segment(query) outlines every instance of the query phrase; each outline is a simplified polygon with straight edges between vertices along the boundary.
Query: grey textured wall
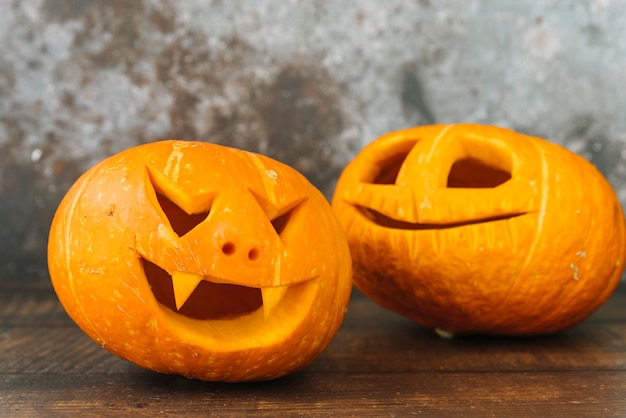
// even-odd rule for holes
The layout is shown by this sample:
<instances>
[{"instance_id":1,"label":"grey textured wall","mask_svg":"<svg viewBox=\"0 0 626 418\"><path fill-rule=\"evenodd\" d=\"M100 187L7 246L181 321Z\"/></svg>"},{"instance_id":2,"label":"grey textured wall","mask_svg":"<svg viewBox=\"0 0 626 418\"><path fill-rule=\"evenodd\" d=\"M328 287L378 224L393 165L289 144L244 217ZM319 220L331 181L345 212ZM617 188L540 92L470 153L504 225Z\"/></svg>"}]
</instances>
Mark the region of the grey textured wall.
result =
<instances>
[{"instance_id":1,"label":"grey textured wall","mask_svg":"<svg viewBox=\"0 0 626 418\"><path fill-rule=\"evenodd\" d=\"M604 172L626 204L626 87L626 1L620 0L391 0L319 1L89 0L0 0L0 280L46 279L47 274L45 250L49 223L58 202L75 178L97 160L139 143L168 138L207 140L262 152L296 167L329 197L344 164L366 143L385 132L419 124L468 121L500 125L547 138L586 156Z\"/></svg>"}]
</instances>

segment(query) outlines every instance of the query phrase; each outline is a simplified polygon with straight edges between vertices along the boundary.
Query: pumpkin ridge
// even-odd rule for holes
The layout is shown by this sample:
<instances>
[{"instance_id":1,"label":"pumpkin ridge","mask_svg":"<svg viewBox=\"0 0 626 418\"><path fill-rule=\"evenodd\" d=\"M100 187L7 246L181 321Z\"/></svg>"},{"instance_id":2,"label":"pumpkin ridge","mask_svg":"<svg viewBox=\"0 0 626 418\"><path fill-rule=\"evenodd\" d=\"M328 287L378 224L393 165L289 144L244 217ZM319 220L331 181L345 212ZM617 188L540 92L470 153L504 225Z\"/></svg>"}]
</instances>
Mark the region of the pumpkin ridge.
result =
<instances>
[{"instance_id":1,"label":"pumpkin ridge","mask_svg":"<svg viewBox=\"0 0 626 418\"><path fill-rule=\"evenodd\" d=\"M75 219L79 201L84 195L91 182L92 177L95 177L97 173L96 170L83 174L80 186L77 190L73 192L72 199L66 215L66 219ZM78 299L78 294L75 286L75 282L71 260L72 256L72 252L66 249L64 258L65 264L65 269L72 297L74 300ZM88 324L89 328L94 334L95 340L104 347L106 340L98 331L98 327L96 327L85 310L82 304L78 303L76 305L84 320ZM66 228L64 232L63 240L65 246L72 246L72 228ZM58 214L54 215L52 230L58 222L67 222L63 219L57 219ZM53 285L55 288L57 283L53 281Z\"/></svg>"},{"instance_id":2,"label":"pumpkin ridge","mask_svg":"<svg viewBox=\"0 0 626 418\"><path fill-rule=\"evenodd\" d=\"M263 187L268 197L268 200L274 204L277 202L276 189L275 191L276 180L278 179L278 175L275 170L269 170L262 160L258 155L248 152L244 152L244 154L252 164L257 169L259 173L263 173L260 176L262 181Z\"/></svg>"},{"instance_id":3,"label":"pumpkin ridge","mask_svg":"<svg viewBox=\"0 0 626 418\"><path fill-rule=\"evenodd\" d=\"M540 239L544 224L544 221L547 214L547 208L549 192L549 169L544 150L533 140L528 142L531 142L539 154L541 162L541 192L540 205L537 218L537 225L532 243L529 245L526 257L514 279L508 286L508 290L502 299L493 308L494 311L498 310L501 306L505 306L512 296L517 290L518 283L524 276L524 272L528 267L533 257Z\"/></svg>"},{"instance_id":4,"label":"pumpkin ridge","mask_svg":"<svg viewBox=\"0 0 626 418\"><path fill-rule=\"evenodd\" d=\"M182 162L183 153L181 149L191 145L183 141L177 141L172 144L172 149L166 161L164 172L165 175L171 175L174 182L177 182L179 177L181 160Z\"/></svg>"},{"instance_id":5,"label":"pumpkin ridge","mask_svg":"<svg viewBox=\"0 0 626 418\"><path fill-rule=\"evenodd\" d=\"M449 131L457 125L451 124L449 125L444 125L441 130L438 134L432 141L429 152L425 157L424 162L429 162L432 160L434 153L438 146L440 141L444 138Z\"/></svg>"}]
</instances>

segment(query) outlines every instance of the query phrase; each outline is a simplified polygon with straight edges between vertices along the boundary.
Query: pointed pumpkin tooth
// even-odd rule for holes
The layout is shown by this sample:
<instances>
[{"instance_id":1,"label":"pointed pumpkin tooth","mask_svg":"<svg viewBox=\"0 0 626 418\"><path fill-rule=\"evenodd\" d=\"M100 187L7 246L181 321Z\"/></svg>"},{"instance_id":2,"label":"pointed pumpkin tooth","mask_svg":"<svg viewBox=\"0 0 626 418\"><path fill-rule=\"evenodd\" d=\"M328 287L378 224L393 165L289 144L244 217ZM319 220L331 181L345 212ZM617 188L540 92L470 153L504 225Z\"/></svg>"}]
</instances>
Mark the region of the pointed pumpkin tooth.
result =
<instances>
[{"instance_id":1,"label":"pointed pumpkin tooth","mask_svg":"<svg viewBox=\"0 0 626 418\"><path fill-rule=\"evenodd\" d=\"M172 274L172 280L176 309L179 310L184 304L202 280L202 276L183 272L176 272Z\"/></svg>"},{"instance_id":2,"label":"pointed pumpkin tooth","mask_svg":"<svg viewBox=\"0 0 626 418\"><path fill-rule=\"evenodd\" d=\"M264 318L267 319L273 310L279 303L289 286L281 286L279 287L273 287L261 288L263 302Z\"/></svg>"}]
</instances>

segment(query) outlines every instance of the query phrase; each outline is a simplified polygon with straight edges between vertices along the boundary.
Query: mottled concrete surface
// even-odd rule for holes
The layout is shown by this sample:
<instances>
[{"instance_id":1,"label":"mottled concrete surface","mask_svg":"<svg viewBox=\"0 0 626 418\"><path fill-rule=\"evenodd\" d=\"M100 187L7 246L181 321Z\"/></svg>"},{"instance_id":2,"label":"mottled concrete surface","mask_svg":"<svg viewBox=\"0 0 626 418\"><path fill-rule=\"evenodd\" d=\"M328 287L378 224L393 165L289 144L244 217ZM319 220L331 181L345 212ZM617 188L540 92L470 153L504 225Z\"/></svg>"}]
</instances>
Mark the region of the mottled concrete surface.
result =
<instances>
[{"instance_id":1,"label":"mottled concrete surface","mask_svg":"<svg viewBox=\"0 0 626 418\"><path fill-rule=\"evenodd\" d=\"M96 161L135 144L168 138L208 140L261 152L295 166L329 197L342 167L366 143L387 131L425 123L469 121L501 125L548 138L586 156L606 174L626 204L626 87L626 1L608 0L437 0L280 1L66 0L0 0L0 279L46 279L45 250L49 223L58 202L77 176Z\"/></svg>"}]
</instances>

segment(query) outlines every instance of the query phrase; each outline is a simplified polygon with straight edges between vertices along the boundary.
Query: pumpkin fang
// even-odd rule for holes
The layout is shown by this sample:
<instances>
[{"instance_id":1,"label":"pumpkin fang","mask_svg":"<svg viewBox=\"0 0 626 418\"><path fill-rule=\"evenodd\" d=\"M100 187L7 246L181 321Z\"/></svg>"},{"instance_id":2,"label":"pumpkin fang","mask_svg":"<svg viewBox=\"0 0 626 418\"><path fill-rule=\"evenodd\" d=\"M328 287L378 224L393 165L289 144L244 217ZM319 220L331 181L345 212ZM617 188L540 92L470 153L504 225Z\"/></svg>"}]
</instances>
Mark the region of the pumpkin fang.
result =
<instances>
[{"instance_id":1,"label":"pumpkin fang","mask_svg":"<svg viewBox=\"0 0 626 418\"><path fill-rule=\"evenodd\" d=\"M264 317L266 320L270 315L274 309L279 303L287 290L289 286L281 286L275 287L261 288L262 299L263 303Z\"/></svg>"},{"instance_id":2,"label":"pumpkin fang","mask_svg":"<svg viewBox=\"0 0 626 418\"><path fill-rule=\"evenodd\" d=\"M173 309L187 317L189 307L185 307L186 302L190 300L191 296L198 287L204 287L202 293L206 296L207 286L211 286L213 292L222 292L224 288L245 290L248 301L244 303L251 308L235 308L228 316L238 311L242 315L250 309L255 309L252 295L253 291L259 292L260 302L257 307L263 306L263 312L264 318L268 318L281 301L290 285L261 288L249 288L233 284L215 283L199 275L185 272L174 272L171 276L155 264L142 259L147 278L153 288L153 292L159 301L163 301L162 285L167 281L171 281L171 291L173 291L173 303L165 303ZM228 295L225 293L220 296L215 296L224 303L229 303L224 298ZM196 312L199 300L194 300L193 304L197 307L191 309ZM217 319L222 316L214 313L209 318ZM192 317L197 316L192 313Z\"/></svg>"},{"instance_id":3,"label":"pumpkin fang","mask_svg":"<svg viewBox=\"0 0 626 418\"><path fill-rule=\"evenodd\" d=\"M172 274L172 282L176 307L177 311L181 308L189 298L193 292L203 279L203 277L195 274L182 272L176 272ZM264 318L268 318L273 310L280 302L289 286L280 286L276 287L261 288L262 301L264 314Z\"/></svg>"},{"instance_id":4,"label":"pumpkin fang","mask_svg":"<svg viewBox=\"0 0 626 418\"><path fill-rule=\"evenodd\" d=\"M179 310L185 303L202 280L202 276L183 272L176 272L172 274L172 282L176 309Z\"/></svg>"}]
</instances>

